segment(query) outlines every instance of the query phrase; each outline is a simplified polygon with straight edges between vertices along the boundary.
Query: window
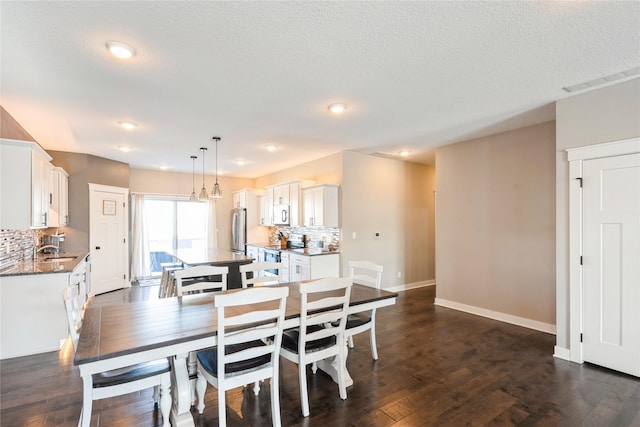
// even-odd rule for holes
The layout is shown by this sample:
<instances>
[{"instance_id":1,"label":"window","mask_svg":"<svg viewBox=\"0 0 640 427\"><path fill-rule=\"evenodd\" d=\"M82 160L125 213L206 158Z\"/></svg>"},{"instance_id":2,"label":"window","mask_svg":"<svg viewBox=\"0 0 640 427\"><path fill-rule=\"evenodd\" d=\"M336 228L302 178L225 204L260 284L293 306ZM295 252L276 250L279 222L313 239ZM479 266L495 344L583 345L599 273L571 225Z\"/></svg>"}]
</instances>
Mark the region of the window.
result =
<instances>
[{"instance_id":1,"label":"window","mask_svg":"<svg viewBox=\"0 0 640 427\"><path fill-rule=\"evenodd\" d=\"M207 226L209 203L197 203L181 200L151 197L146 197L144 207L144 220L146 224L148 239L148 246L151 259L151 275L158 275L162 273L162 264L173 262L173 257L169 254L179 249L201 249L207 247Z\"/></svg>"}]
</instances>

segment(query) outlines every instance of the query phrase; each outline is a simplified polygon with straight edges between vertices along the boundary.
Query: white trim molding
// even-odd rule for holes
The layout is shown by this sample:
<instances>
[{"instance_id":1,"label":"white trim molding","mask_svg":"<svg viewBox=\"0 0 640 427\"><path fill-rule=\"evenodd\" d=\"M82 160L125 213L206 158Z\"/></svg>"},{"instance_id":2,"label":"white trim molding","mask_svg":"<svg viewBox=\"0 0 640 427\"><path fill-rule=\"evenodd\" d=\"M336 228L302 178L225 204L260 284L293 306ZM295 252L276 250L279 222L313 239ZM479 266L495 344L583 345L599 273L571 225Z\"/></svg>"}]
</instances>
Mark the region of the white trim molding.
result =
<instances>
[{"instance_id":1,"label":"white trim molding","mask_svg":"<svg viewBox=\"0 0 640 427\"><path fill-rule=\"evenodd\" d=\"M568 360L578 363L584 362L581 338L583 320L582 281L582 267L580 263L582 252L582 194L580 182L582 178L582 162L585 160L629 154L640 153L640 138L633 138L623 140L608 142L573 148L566 150L569 167L569 280L569 347L568 351L570 356Z\"/></svg>"},{"instance_id":2,"label":"white trim molding","mask_svg":"<svg viewBox=\"0 0 640 427\"><path fill-rule=\"evenodd\" d=\"M435 280L430 280L426 281L414 282L412 283L399 285L381 289L390 292L400 292L408 290L413 289L430 286L435 286L436 283Z\"/></svg>"},{"instance_id":3,"label":"white trim molding","mask_svg":"<svg viewBox=\"0 0 640 427\"><path fill-rule=\"evenodd\" d=\"M523 327L555 335L556 333L556 325L541 322L530 319L520 317L483 308L464 304L439 298L435 298L435 305L453 309L464 312L480 316Z\"/></svg>"},{"instance_id":4,"label":"white trim molding","mask_svg":"<svg viewBox=\"0 0 640 427\"><path fill-rule=\"evenodd\" d=\"M571 353L569 349L557 346L554 346L554 357L563 360L567 361L571 361Z\"/></svg>"}]
</instances>

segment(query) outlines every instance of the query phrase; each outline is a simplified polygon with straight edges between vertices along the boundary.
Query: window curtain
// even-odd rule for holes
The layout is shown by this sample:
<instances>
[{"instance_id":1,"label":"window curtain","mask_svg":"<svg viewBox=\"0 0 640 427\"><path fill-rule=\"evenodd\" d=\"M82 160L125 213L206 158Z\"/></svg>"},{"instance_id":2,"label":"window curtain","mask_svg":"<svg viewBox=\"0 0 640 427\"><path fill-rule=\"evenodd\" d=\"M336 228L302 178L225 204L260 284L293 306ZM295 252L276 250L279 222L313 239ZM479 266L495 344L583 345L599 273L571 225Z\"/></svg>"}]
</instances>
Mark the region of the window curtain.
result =
<instances>
[{"instance_id":1,"label":"window curtain","mask_svg":"<svg viewBox=\"0 0 640 427\"><path fill-rule=\"evenodd\" d=\"M131 268L130 276L133 280L151 277L151 263L149 249L149 241L147 228L144 219L144 212L145 196L142 194L133 194L131 202L132 208L132 235Z\"/></svg>"},{"instance_id":2,"label":"window curtain","mask_svg":"<svg viewBox=\"0 0 640 427\"><path fill-rule=\"evenodd\" d=\"M218 248L217 239L216 214L216 199L208 199L209 210L208 208L207 231L207 248L216 249Z\"/></svg>"}]
</instances>

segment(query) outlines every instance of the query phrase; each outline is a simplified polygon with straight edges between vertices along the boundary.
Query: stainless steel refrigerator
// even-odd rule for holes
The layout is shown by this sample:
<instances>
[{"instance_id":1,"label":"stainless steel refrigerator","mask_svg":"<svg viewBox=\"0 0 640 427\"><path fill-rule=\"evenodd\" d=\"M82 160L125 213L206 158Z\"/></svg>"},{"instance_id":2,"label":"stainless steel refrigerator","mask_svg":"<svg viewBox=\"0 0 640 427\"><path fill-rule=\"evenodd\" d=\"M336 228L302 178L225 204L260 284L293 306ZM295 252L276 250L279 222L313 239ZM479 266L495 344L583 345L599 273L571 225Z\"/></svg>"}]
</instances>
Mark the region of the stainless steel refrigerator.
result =
<instances>
[{"instance_id":1,"label":"stainless steel refrigerator","mask_svg":"<svg viewBox=\"0 0 640 427\"><path fill-rule=\"evenodd\" d=\"M231 221L232 219L231 230L231 251L233 252L245 254L247 239L247 211L243 208L237 208L232 210Z\"/></svg>"}]
</instances>

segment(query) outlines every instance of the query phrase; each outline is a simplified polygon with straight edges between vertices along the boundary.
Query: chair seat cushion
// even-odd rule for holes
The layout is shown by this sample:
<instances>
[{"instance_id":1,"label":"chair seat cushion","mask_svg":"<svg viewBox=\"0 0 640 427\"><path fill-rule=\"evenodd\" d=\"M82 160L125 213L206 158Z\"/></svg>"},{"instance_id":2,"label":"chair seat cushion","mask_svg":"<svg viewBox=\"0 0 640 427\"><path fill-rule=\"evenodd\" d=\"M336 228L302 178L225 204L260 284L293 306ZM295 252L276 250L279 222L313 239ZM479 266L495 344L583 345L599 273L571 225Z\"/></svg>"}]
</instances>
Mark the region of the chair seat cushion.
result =
<instances>
[{"instance_id":1,"label":"chair seat cushion","mask_svg":"<svg viewBox=\"0 0 640 427\"><path fill-rule=\"evenodd\" d=\"M138 364L129 367L116 369L92 375L94 388L106 387L130 382L158 375L170 371L170 365L167 359L162 359L154 361Z\"/></svg>"},{"instance_id":2,"label":"chair seat cushion","mask_svg":"<svg viewBox=\"0 0 640 427\"><path fill-rule=\"evenodd\" d=\"M283 331L282 344L281 346L294 353L298 354L298 342L300 334L299 327ZM328 337L313 341L307 342L305 348L306 353L309 353L321 350L335 345L337 337L333 336ZM323 328L317 325L314 325L307 327L307 333L315 332Z\"/></svg>"},{"instance_id":3,"label":"chair seat cushion","mask_svg":"<svg viewBox=\"0 0 640 427\"><path fill-rule=\"evenodd\" d=\"M371 317L369 312L364 313L357 313L348 315L345 328L349 329L363 325L371 322Z\"/></svg>"},{"instance_id":4,"label":"chair seat cushion","mask_svg":"<svg viewBox=\"0 0 640 427\"><path fill-rule=\"evenodd\" d=\"M267 354L247 360L243 360L231 363L225 365L225 373L228 374L238 373L254 369L270 363L271 359L271 354ZM197 353L198 360L203 368L212 375L218 377L218 369L217 365L218 361L217 346ZM225 346L225 355L250 348L266 345L261 341L258 340L249 342Z\"/></svg>"}]
</instances>

